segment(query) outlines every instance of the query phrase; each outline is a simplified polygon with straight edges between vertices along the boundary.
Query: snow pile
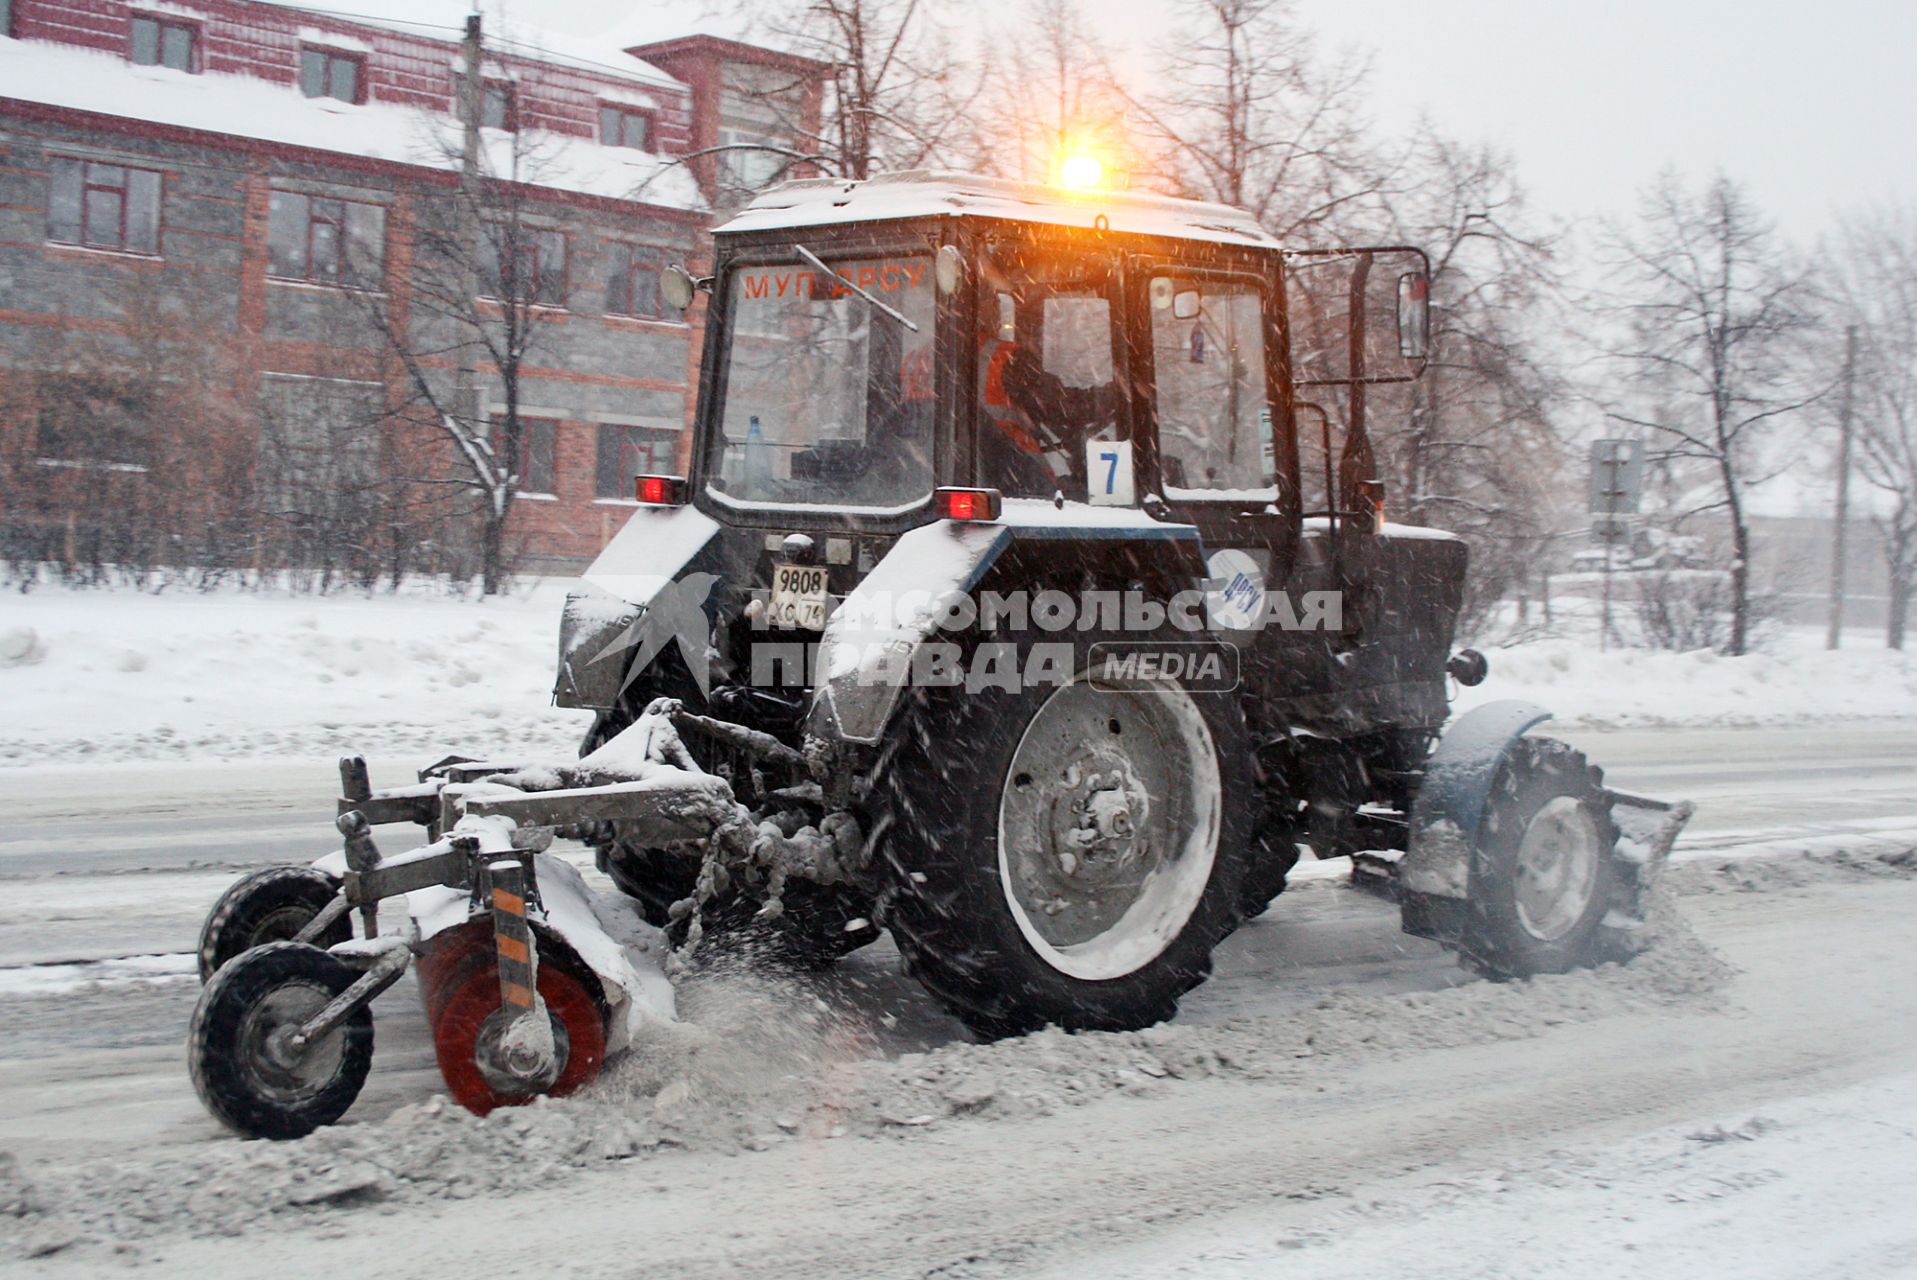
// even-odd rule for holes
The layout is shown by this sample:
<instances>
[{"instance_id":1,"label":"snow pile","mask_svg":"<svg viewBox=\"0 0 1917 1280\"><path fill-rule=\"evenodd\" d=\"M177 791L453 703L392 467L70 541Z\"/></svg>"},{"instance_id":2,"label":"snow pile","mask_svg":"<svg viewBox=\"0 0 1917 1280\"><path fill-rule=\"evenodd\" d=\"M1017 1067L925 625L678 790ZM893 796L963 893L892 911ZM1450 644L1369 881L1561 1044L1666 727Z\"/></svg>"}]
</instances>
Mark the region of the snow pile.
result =
<instances>
[{"instance_id":1,"label":"snow pile","mask_svg":"<svg viewBox=\"0 0 1917 1280\"><path fill-rule=\"evenodd\" d=\"M1658 948L1630 965L1512 984L1475 983L1442 991L1388 997L1335 991L1303 1014L1203 1026L1171 1024L1135 1033L1070 1035L1051 1031L996 1045L955 1044L889 1061L873 1056L877 1030L823 984L720 964L693 975L678 991L683 1024L654 1028L625 1063L580 1097L475 1117L441 1097L401 1109L382 1123L338 1126L293 1143L225 1142L141 1161L101 1160L64 1168L21 1170L0 1153L0 1256L36 1255L186 1234L235 1235L270 1221L377 1203L406 1204L507 1194L531 1182L668 1150L753 1151L789 1141L897 1138L955 1123L991 1123L1040 1115L1117 1096L1145 1097L1193 1079L1276 1080L1309 1089L1342 1065L1369 1057L1538 1036L1556 1025L1694 1004L1717 994L1728 971L1711 951L1674 924Z\"/></svg>"},{"instance_id":2,"label":"snow pile","mask_svg":"<svg viewBox=\"0 0 1917 1280\"><path fill-rule=\"evenodd\" d=\"M1542 640L1489 652L1490 675L1482 685L1459 692L1457 710L1503 698L1525 698L1554 710L1559 726L1618 727L1700 724L1751 726L1852 718L1917 716L1917 655L1850 640L1850 647L1833 652L1823 648L1821 635L1798 629L1781 635L1766 651L1729 659L1710 650L1683 653L1615 648L1602 653L1589 641Z\"/></svg>"},{"instance_id":3,"label":"snow pile","mask_svg":"<svg viewBox=\"0 0 1917 1280\"><path fill-rule=\"evenodd\" d=\"M429 757L450 752L508 748L563 758L573 755L589 719L550 706L555 628L566 583L555 581L487 601L416 595L310 597L228 592L153 595L121 590L42 589L8 598L0 638L0 702L9 712L0 729L0 765L52 761L328 756L344 751Z\"/></svg>"}]
</instances>

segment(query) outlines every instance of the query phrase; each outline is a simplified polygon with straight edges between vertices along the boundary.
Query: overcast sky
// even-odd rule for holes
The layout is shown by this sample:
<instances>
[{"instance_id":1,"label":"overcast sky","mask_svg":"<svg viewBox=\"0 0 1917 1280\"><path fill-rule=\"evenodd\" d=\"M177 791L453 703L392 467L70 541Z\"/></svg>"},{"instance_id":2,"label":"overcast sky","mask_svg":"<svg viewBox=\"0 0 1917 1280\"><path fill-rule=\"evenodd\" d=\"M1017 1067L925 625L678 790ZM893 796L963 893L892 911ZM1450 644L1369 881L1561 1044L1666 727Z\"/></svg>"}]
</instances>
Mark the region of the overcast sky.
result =
<instances>
[{"instance_id":1,"label":"overcast sky","mask_svg":"<svg viewBox=\"0 0 1917 1280\"><path fill-rule=\"evenodd\" d=\"M1696 179L1721 170L1745 182L1786 232L1807 242L1830 224L1834 210L1890 198L1917 199L1917 0L1399 0L1296 0L1301 15L1329 45L1367 48L1375 61L1371 96L1376 120L1388 130L1406 130L1426 111L1453 136L1499 143L1512 151L1538 211L1572 219L1630 211L1634 193L1667 164ZM516 11L577 32L722 29L726 24L702 19L702 0L542 0L532 8L517 0ZM1097 30L1131 32L1134 54L1147 54L1170 9L1162 0L1080 0ZM1015 13L1017 0L967 0L956 12Z\"/></svg>"}]
</instances>

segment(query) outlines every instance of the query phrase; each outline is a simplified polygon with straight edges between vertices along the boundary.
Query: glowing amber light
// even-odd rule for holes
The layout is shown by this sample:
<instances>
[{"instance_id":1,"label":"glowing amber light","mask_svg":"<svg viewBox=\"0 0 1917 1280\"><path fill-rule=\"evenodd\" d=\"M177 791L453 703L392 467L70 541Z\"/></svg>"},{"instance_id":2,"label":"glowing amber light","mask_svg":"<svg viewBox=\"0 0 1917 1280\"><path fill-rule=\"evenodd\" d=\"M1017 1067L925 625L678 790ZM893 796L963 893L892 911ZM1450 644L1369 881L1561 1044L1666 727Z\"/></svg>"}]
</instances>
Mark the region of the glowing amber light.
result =
<instances>
[{"instance_id":1,"label":"glowing amber light","mask_svg":"<svg viewBox=\"0 0 1917 1280\"><path fill-rule=\"evenodd\" d=\"M1060 184L1066 188L1083 190L1100 188L1104 181L1104 165L1095 155L1080 152L1067 156L1060 165Z\"/></svg>"}]
</instances>

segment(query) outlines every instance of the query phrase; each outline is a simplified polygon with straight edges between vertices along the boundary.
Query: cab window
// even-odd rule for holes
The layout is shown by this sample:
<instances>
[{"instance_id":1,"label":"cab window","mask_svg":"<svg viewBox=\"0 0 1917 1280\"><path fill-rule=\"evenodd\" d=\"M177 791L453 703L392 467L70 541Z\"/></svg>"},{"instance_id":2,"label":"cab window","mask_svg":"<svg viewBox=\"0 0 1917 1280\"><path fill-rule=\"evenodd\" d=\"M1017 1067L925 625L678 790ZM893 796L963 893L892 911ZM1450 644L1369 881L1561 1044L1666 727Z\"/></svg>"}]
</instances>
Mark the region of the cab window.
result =
<instances>
[{"instance_id":1,"label":"cab window","mask_svg":"<svg viewBox=\"0 0 1917 1280\"><path fill-rule=\"evenodd\" d=\"M1276 472L1272 414L1267 392L1263 290L1253 281L1158 274L1148 284L1160 462L1166 497L1204 499L1251 492L1261 497L1273 491Z\"/></svg>"},{"instance_id":2,"label":"cab window","mask_svg":"<svg viewBox=\"0 0 1917 1280\"><path fill-rule=\"evenodd\" d=\"M976 343L979 465L980 482L1015 497L1087 499L1087 443L1123 439L1123 402L1118 389L1117 277L1110 261L1096 255L1044 252L1022 245L983 254Z\"/></svg>"}]
</instances>

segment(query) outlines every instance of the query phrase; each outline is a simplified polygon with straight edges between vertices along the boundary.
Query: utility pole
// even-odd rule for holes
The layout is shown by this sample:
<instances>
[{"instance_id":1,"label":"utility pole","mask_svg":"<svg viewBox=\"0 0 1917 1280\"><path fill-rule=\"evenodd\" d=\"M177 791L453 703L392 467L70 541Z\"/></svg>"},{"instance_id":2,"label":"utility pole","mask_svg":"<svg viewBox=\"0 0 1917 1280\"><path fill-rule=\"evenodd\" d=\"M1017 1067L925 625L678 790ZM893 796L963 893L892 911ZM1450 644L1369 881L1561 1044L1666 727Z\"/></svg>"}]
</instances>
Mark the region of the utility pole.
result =
<instances>
[{"instance_id":1,"label":"utility pole","mask_svg":"<svg viewBox=\"0 0 1917 1280\"><path fill-rule=\"evenodd\" d=\"M473 323L478 323L480 237L486 233L479 216L482 205L481 132L484 102L482 17L476 12L467 16L462 48L463 67L459 106L462 129L460 187L454 232L459 245L461 308L472 308ZM459 382L454 401L464 429L480 455L486 457L494 474L488 478L482 556L484 590L489 594L496 590L499 571L501 510L499 472L513 460L490 456L491 432L484 429L484 394L478 369L479 335L472 334L459 344Z\"/></svg>"},{"instance_id":2,"label":"utility pole","mask_svg":"<svg viewBox=\"0 0 1917 1280\"><path fill-rule=\"evenodd\" d=\"M1833 651L1841 646L1846 584L1846 544L1849 480L1851 465L1853 398L1857 330L1855 325L1846 328L1845 355L1841 386L1839 417L1839 440L1832 566L1829 593L1829 619L1826 647Z\"/></svg>"},{"instance_id":3,"label":"utility pole","mask_svg":"<svg viewBox=\"0 0 1917 1280\"><path fill-rule=\"evenodd\" d=\"M467 16L462 47L463 69L459 107L462 130L460 197L456 224L462 270L462 305L473 306L479 290L478 267L480 187L480 153L484 87L482 17L477 13ZM471 340L460 343L459 402L468 430L477 434L481 406L476 354L478 345Z\"/></svg>"}]
</instances>

